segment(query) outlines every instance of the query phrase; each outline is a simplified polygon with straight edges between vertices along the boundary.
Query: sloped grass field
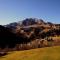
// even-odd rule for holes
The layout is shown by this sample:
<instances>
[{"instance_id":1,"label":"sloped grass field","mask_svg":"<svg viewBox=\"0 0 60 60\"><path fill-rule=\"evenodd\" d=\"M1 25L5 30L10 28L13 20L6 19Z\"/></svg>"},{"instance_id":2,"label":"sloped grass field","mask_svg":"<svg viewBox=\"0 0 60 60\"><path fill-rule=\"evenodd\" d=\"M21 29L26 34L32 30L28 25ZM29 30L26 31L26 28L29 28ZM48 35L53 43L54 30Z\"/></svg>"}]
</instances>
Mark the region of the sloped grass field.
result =
<instances>
[{"instance_id":1,"label":"sloped grass field","mask_svg":"<svg viewBox=\"0 0 60 60\"><path fill-rule=\"evenodd\" d=\"M60 47L59 46L55 46L53 47L41 48L34 49L22 51L15 51L11 52L7 55L2 57L0 57L0 60L60 60Z\"/></svg>"}]
</instances>

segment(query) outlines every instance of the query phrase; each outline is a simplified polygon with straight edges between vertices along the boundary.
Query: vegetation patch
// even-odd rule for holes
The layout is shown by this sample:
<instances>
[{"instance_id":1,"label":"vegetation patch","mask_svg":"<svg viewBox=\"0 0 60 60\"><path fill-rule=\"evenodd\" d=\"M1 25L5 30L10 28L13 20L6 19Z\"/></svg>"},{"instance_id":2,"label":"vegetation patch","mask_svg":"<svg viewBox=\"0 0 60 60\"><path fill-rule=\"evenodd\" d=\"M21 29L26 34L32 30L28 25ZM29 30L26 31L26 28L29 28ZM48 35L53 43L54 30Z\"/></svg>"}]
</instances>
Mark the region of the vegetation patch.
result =
<instances>
[{"instance_id":1,"label":"vegetation patch","mask_svg":"<svg viewBox=\"0 0 60 60\"><path fill-rule=\"evenodd\" d=\"M54 60L52 59L56 60L60 60L60 46L55 46L53 47L41 48L34 49L22 51L17 51L11 52L7 55L3 57L5 58L1 57L0 56L0 60Z\"/></svg>"}]
</instances>

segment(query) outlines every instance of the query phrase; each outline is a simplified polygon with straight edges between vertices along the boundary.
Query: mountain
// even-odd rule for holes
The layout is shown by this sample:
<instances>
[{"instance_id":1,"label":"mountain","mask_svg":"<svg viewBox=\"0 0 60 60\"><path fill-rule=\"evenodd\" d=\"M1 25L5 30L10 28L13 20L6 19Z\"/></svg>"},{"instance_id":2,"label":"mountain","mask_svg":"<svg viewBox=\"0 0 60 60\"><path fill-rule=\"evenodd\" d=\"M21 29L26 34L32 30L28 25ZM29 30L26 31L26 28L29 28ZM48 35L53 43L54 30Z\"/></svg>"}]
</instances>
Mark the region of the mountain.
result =
<instances>
[{"instance_id":1,"label":"mountain","mask_svg":"<svg viewBox=\"0 0 60 60\"><path fill-rule=\"evenodd\" d=\"M7 26L12 25L10 26L15 26L20 25L18 26L22 25L26 26L31 25L38 23L45 23L42 19L32 18L26 18L25 20L17 22L14 22L7 25Z\"/></svg>"},{"instance_id":2,"label":"mountain","mask_svg":"<svg viewBox=\"0 0 60 60\"><path fill-rule=\"evenodd\" d=\"M49 24L50 26L50 23L47 23L42 20L43 19L31 18L26 18L25 20L17 22L15 22L5 25L5 27L7 27L11 29L12 29L12 31L16 32L16 30L17 30L21 27L25 27L23 26L27 27L28 25L28 27L32 25L44 25Z\"/></svg>"},{"instance_id":3,"label":"mountain","mask_svg":"<svg viewBox=\"0 0 60 60\"><path fill-rule=\"evenodd\" d=\"M14 50L24 50L36 48L47 47L53 46L60 45L60 24L54 24L50 22L45 22L41 19L32 18L28 18L20 22L16 22L8 24L4 26L1 26L0 24L0 48L6 51L8 51L11 50L9 51Z\"/></svg>"},{"instance_id":4,"label":"mountain","mask_svg":"<svg viewBox=\"0 0 60 60\"><path fill-rule=\"evenodd\" d=\"M26 18L25 20L17 22L15 22L5 25L5 27L12 28L12 29L16 29L18 25L19 26L22 27L20 26L24 26L37 25L55 25L53 23L49 22L45 22L44 20L35 18Z\"/></svg>"},{"instance_id":5,"label":"mountain","mask_svg":"<svg viewBox=\"0 0 60 60\"><path fill-rule=\"evenodd\" d=\"M58 24L54 24L50 22L44 22L44 20L35 18L26 18L25 20L18 22L11 23L7 25L3 26L12 30L10 30L10 31L15 34L19 36L20 38L21 35L28 38L29 40L29 37L31 41L31 39L42 38L46 37L46 35L49 35L47 36L51 35L50 36L56 34L54 35L59 34L55 31L57 30L58 32L60 25ZM45 35L43 34L47 34ZM53 32L52 33L52 31L53 31Z\"/></svg>"}]
</instances>

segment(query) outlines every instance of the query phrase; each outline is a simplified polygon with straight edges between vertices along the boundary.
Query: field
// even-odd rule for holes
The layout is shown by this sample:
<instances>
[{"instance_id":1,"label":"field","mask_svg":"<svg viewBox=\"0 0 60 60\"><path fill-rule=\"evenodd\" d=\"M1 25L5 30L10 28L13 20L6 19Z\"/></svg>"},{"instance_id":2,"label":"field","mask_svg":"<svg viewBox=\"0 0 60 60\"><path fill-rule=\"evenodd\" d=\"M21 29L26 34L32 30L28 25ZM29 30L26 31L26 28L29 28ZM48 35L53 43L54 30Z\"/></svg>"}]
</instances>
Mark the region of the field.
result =
<instances>
[{"instance_id":1,"label":"field","mask_svg":"<svg viewBox=\"0 0 60 60\"><path fill-rule=\"evenodd\" d=\"M60 60L60 47L59 46L56 46L52 47L40 48L28 50L23 51L19 51L9 52L8 55L1 57L0 56L0 60Z\"/></svg>"}]
</instances>

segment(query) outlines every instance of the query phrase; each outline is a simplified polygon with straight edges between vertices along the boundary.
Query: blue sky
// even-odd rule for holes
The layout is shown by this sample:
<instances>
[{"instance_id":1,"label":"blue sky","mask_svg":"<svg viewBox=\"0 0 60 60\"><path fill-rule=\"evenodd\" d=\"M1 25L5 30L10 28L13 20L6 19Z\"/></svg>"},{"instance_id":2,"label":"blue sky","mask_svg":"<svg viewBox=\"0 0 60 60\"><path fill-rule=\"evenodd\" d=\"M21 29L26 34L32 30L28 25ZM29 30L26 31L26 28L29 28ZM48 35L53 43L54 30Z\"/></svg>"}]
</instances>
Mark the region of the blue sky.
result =
<instances>
[{"instance_id":1,"label":"blue sky","mask_svg":"<svg viewBox=\"0 0 60 60\"><path fill-rule=\"evenodd\" d=\"M0 25L3 24L1 25L7 24L13 22L20 21L26 18L40 18L44 20L45 21L47 21L55 23L60 23L60 0L0 0Z\"/></svg>"}]
</instances>

